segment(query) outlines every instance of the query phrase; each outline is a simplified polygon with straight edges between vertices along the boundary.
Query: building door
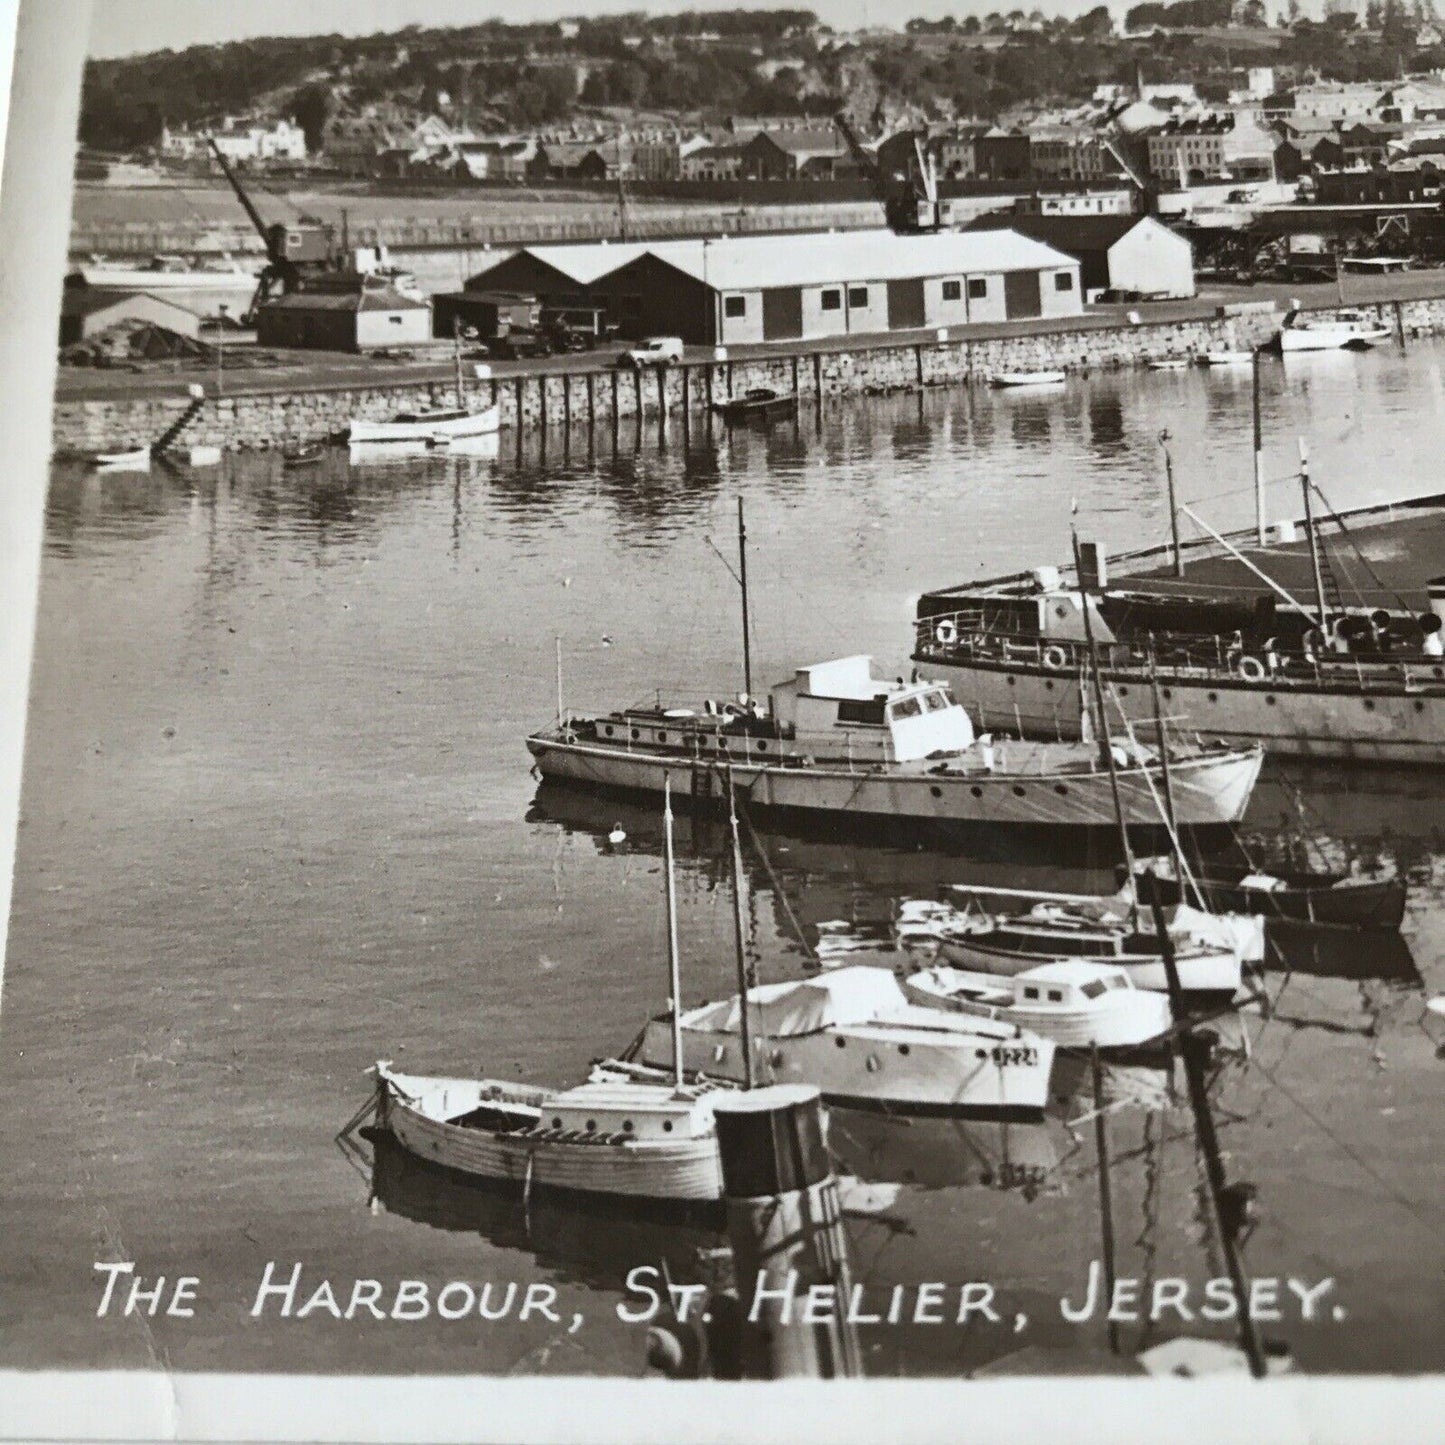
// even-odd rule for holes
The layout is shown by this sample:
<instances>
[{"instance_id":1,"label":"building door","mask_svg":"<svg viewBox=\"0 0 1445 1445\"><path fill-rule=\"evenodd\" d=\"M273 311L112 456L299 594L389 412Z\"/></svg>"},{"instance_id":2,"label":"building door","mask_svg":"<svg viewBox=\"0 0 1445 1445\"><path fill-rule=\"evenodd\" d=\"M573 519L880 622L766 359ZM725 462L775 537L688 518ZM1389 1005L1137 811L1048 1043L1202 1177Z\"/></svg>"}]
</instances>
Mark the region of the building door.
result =
<instances>
[{"instance_id":1,"label":"building door","mask_svg":"<svg viewBox=\"0 0 1445 1445\"><path fill-rule=\"evenodd\" d=\"M925 326L924 282L921 278L890 280L887 284L888 314L888 325L890 329L917 329Z\"/></svg>"},{"instance_id":2,"label":"building door","mask_svg":"<svg viewBox=\"0 0 1445 1445\"><path fill-rule=\"evenodd\" d=\"M802 337L802 291L796 287L763 289L763 340L775 340L796 339Z\"/></svg>"},{"instance_id":3,"label":"building door","mask_svg":"<svg viewBox=\"0 0 1445 1445\"><path fill-rule=\"evenodd\" d=\"M1040 282L1040 273L1032 271L1007 272L1004 277L1005 313L1008 319L1039 317L1042 313Z\"/></svg>"}]
</instances>

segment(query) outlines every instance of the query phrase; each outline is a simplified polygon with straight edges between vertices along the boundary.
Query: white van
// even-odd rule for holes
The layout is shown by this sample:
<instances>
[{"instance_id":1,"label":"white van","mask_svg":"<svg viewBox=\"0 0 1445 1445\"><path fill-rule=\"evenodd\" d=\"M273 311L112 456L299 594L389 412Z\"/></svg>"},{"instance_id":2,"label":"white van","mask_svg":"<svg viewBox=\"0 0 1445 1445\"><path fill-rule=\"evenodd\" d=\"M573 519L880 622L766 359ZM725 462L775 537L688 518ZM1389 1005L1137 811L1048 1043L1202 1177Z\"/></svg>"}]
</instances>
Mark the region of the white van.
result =
<instances>
[{"instance_id":1,"label":"white van","mask_svg":"<svg viewBox=\"0 0 1445 1445\"><path fill-rule=\"evenodd\" d=\"M636 345L623 352L618 359L618 365L636 367L660 365L665 366L682 360L684 347L681 338L674 336L656 336L643 339Z\"/></svg>"}]
</instances>

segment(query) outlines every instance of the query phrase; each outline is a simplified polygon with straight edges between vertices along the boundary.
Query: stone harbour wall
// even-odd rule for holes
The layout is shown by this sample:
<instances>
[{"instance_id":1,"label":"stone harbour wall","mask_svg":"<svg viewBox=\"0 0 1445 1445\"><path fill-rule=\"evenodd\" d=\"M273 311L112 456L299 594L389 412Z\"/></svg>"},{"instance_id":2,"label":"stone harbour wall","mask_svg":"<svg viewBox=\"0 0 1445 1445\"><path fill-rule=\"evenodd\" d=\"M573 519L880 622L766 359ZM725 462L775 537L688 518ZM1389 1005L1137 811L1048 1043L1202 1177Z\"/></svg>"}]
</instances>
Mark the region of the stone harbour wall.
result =
<instances>
[{"instance_id":1,"label":"stone harbour wall","mask_svg":"<svg viewBox=\"0 0 1445 1445\"><path fill-rule=\"evenodd\" d=\"M1272 309L1241 307L1234 314L1193 320L1118 326L1079 325L1024 335L859 345L681 365L661 370L515 374L469 382L469 404L498 403L503 429L613 425L621 420L681 411L690 415L749 388L768 387L810 400L984 382L995 372L1062 369L1075 374L1143 365L1168 358L1199 357L1211 349L1256 347L1272 338L1279 321ZM386 419L401 411L455 404L454 385L450 378L431 382L383 383L247 392L206 400L178 438L177 448L205 445L234 449L262 449L325 439L344 429L350 418ZM79 456L146 445L160 436L191 405L178 379L176 397L143 396L58 401L53 419L56 455ZM1445 298L1356 306L1410 338L1445 332Z\"/></svg>"}]
</instances>

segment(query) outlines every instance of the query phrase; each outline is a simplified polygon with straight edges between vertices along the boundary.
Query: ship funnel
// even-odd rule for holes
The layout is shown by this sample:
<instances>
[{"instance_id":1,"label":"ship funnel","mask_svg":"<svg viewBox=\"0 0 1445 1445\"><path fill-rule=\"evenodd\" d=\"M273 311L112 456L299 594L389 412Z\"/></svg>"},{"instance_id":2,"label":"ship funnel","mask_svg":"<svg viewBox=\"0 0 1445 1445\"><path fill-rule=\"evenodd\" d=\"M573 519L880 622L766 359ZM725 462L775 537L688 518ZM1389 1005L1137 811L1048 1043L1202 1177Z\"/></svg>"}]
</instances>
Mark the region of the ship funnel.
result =
<instances>
[{"instance_id":1,"label":"ship funnel","mask_svg":"<svg viewBox=\"0 0 1445 1445\"><path fill-rule=\"evenodd\" d=\"M1427 591L1429 602L1429 612L1426 616L1433 616L1437 621L1433 626L1421 618L1426 630L1432 632L1445 630L1445 575L1427 581Z\"/></svg>"}]
</instances>

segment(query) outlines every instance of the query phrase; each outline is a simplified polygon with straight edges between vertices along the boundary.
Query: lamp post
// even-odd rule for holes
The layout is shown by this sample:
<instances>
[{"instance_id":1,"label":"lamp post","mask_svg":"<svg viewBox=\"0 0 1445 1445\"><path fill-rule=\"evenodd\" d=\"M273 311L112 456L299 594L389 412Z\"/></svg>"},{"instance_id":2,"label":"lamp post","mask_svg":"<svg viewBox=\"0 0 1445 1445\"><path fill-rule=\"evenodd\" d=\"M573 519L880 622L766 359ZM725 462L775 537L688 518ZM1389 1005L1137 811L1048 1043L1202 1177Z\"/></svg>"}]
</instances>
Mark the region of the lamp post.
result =
<instances>
[{"instance_id":1,"label":"lamp post","mask_svg":"<svg viewBox=\"0 0 1445 1445\"><path fill-rule=\"evenodd\" d=\"M218 400L223 393L224 367L224 342L228 308L225 303L218 303L218 310L219 321L217 355L217 394Z\"/></svg>"}]
</instances>

